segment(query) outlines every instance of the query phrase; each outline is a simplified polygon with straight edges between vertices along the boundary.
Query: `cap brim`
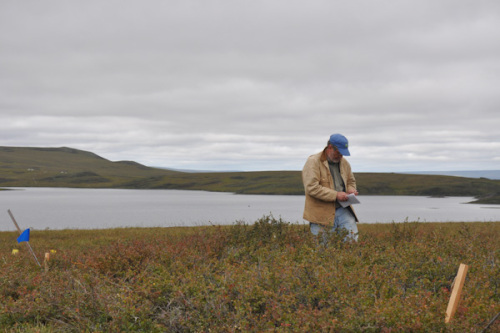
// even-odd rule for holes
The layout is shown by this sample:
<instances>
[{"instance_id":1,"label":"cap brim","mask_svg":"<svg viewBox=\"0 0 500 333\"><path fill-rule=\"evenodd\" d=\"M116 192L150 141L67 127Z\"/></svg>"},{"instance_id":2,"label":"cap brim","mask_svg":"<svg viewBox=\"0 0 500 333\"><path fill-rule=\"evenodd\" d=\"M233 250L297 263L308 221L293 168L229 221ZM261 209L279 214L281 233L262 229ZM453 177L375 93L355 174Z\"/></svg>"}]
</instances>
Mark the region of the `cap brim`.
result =
<instances>
[{"instance_id":1,"label":"cap brim","mask_svg":"<svg viewBox=\"0 0 500 333\"><path fill-rule=\"evenodd\" d=\"M340 153L344 156L350 156L350 153L348 149L346 148L337 148Z\"/></svg>"}]
</instances>

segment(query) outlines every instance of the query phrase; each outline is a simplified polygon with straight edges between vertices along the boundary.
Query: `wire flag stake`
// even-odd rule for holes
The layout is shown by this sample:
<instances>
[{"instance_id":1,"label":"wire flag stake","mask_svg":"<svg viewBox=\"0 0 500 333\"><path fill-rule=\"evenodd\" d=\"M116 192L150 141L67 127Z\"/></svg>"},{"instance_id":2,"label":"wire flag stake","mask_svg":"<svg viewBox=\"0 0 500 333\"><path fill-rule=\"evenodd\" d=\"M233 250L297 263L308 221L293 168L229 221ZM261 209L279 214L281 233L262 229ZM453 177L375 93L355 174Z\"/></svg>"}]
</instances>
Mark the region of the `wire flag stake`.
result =
<instances>
[{"instance_id":1,"label":"wire flag stake","mask_svg":"<svg viewBox=\"0 0 500 333\"><path fill-rule=\"evenodd\" d=\"M41 269L42 267L29 243L29 229L27 229L23 232L20 228L14 217L12 213L9 208L8 212L14 224L20 235L18 239L18 242L25 242L27 245L30 252L33 256L36 262Z\"/></svg>"}]
</instances>

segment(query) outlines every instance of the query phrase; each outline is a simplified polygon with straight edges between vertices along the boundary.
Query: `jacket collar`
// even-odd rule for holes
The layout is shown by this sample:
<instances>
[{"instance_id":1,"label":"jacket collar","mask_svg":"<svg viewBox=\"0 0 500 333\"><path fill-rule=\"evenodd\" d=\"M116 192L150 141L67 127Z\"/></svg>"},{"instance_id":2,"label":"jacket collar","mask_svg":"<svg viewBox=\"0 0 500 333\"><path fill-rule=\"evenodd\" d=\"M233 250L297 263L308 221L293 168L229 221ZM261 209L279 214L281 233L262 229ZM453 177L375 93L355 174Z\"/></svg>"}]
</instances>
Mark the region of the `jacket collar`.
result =
<instances>
[{"instance_id":1,"label":"jacket collar","mask_svg":"<svg viewBox=\"0 0 500 333\"><path fill-rule=\"evenodd\" d=\"M321 162L323 162L327 161L326 150L328 148L325 148L321 154L320 159Z\"/></svg>"}]
</instances>

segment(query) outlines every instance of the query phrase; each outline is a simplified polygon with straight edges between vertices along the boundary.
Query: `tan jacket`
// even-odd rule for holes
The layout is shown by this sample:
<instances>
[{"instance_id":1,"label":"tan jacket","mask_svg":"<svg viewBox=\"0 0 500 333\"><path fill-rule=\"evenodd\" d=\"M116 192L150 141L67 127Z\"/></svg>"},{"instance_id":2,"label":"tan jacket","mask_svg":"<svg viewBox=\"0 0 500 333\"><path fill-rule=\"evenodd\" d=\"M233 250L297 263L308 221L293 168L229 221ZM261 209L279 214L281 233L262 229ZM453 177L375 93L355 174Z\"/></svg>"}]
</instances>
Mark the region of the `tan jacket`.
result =
<instances>
[{"instance_id":1,"label":"tan jacket","mask_svg":"<svg viewBox=\"0 0 500 333\"><path fill-rule=\"evenodd\" d=\"M303 217L307 221L327 226L333 225L335 214L335 204L337 193L334 189L334 182L329 167L325 150L324 151L310 156L306 162L302 171L302 175L305 192L305 205ZM356 182L349 163L345 158L342 158L340 164L340 172L346 188L346 192L350 189L356 190ZM349 207L358 223L359 221L351 206Z\"/></svg>"}]
</instances>

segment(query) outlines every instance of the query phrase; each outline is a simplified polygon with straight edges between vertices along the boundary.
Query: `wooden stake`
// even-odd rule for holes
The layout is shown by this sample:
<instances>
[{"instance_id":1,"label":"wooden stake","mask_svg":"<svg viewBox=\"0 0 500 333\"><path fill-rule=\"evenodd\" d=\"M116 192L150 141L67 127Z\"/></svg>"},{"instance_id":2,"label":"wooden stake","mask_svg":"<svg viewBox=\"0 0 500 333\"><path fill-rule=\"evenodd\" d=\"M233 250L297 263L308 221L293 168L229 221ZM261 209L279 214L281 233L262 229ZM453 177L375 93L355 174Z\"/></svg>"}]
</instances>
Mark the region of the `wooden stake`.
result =
<instances>
[{"instance_id":1,"label":"wooden stake","mask_svg":"<svg viewBox=\"0 0 500 333\"><path fill-rule=\"evenodd\" d=\"M460 264L458 272L453 285L450 299L446 313L445 323L449 323L453 317L457 309L459 303L462 290L465 280L468 268L468 266L464 264Z\"/></svg>"},{"instance_id":2,"label":"wooden stake","mask_svg":"<svg viewBox=\"0 0 500 333\"><path fill-rule=\"evenodd\" d=\"M50 259L50 254L51 253L47 252L45 254L44 262L44 266L45 272L48 272L49 271L49 267L48 263Z\"/></svg>"}]
</instances>

